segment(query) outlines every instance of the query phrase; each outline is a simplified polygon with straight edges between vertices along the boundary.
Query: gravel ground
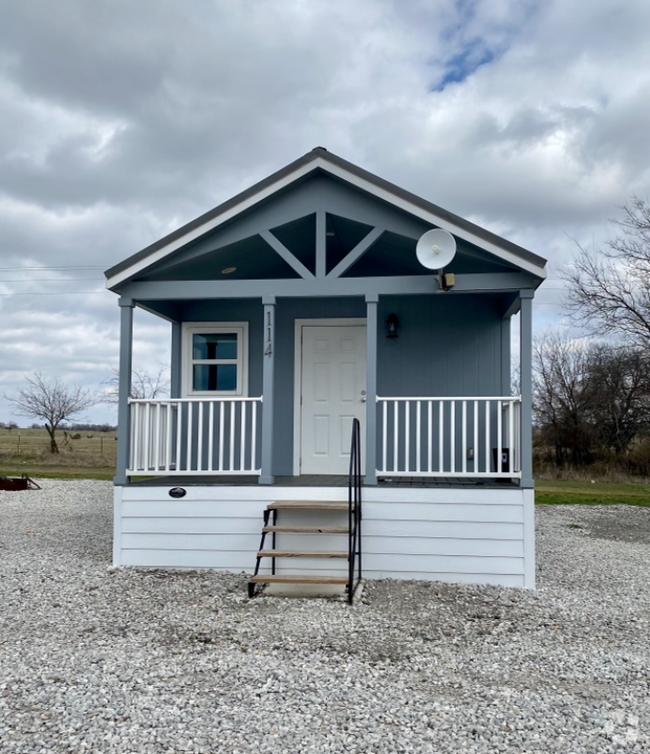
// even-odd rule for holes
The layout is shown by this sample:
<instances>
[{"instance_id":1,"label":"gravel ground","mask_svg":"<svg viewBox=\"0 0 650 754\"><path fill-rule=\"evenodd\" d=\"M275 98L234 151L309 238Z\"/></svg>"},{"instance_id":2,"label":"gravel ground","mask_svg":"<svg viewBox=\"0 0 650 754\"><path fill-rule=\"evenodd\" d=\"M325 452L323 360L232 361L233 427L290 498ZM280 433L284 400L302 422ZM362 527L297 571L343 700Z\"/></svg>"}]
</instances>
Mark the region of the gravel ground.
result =
<instances>
[{"instance_id":1,"label":"gravel ground","mask_svg":"<svg viewBox=\"0 0 650 754\"><path fill-rule=\"evenodd\" d=\"M650 750L649 667L648 660L650 510L630 507L541 507L538 511L538 592L390 580L367 583L361 603L351 608L337 600L246 599L243 575L110 569L112 486L104 481L47 482L42 491L0 492L0 749L3 753L26 752L376 752L633 752Z\"/></svg>"}]
</instances>

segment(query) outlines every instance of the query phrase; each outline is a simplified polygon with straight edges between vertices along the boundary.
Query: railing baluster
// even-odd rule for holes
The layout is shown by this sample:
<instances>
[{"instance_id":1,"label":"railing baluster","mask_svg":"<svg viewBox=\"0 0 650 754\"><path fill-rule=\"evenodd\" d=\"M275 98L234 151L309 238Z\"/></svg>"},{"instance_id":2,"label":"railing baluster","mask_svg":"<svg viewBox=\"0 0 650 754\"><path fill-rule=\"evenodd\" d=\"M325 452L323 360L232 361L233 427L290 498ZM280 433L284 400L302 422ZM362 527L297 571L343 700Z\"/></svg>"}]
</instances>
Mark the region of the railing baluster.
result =
<instances>
[{"instance_id":1,"label":"railing baluster","mask_svg":"<svg viewBox=\"0 0 650 754\"><path fill-rule=\"evenodd\" d=\"M511 399L508 403L508 441L509 455L508 472L514 472L514 408L513 402Z\"/></svg>"},{"instance_id":2,"label":"railing baluster","mask_svg":"<svg viewBox=\"0 0 650 754\"><path fill-rule=\"evenodd\" d=\"M492 402L486 399L485 404L485 472L488 473L491 471L490 448L491 444L490 439L490 434L491 430L490 426L491 412L491 406Z\"/></svg>"},{"instance_id":3,"label":"railing baluster","mask_svg":"<svg viewBox=\"0 0 650 754\"><path fill-rule=\"evenodd\" d=\"M474 472L478 471L478 455L479 451L478 442L479 404L478 400L474 400L473 406L474 404L473 419L474 423L473 434L473 470Z\"/></svg>"},{"instance_id":4,"label":"railing baluster","mask_svg":"<svg viewBox=\"0 0 650 754\"><path fill-rule=\"evenodd\" d=\"M444 446L443 442L444 438L444 408L445 402L441 399L439 402L439 411L438 424L439 436L438 459L438 472L442 474L444 471Z\"/></svg>"},{"instance_id":5,"label":"railing baluster","mask_svg":"<svg viewBox=\"0 0 650 754\"><path fill-rule=\"evenodd\" d=\"M135 471L139 470L139 463L140 443L141 437L139 428L140 422L140 404L136 403L132 405L134 411L132 417L132 428L131 459L131 469Z\"/></svg>"},{"instance_id":6,"label":"railing baluster","mask_svg":"<svg viewBox=\"0 0 650 754\"><path fill-rule=\"evenodd\" d=\"M256 402L252 404L251 415L251 439L250 462L250 471L257 471L256 452L256 447L257 415L258 403Z\"/></svg>"},{"instance_id":7,"label":"railing baluster","mask_svg":"<svg viewBox=\"0 0 650 754\"><path fill-rule=\"evenodd\" d=\"M398 434L399 406L399 402L396 400L394 400L394 425L393 432L394 436L393 441L393 471L399 471L398 466Z\"/></svg>"},{"instance_id":8,"label":"railing baluster","mask_svg":"<svg viewBox=\"0 0 650 754\"><path fill-rule=\"evenodd\" d=\"M416 403L416 471L419 475L421 469L421 413L420 415L421 407L421 402L418 400Z\"/></svg>"},{"instance_id":9,"label":"railing baluster","mask_svg":"<svg viewBox=\"0 0 650 754\"><path fill-rule=\"evenodd\" d=\"M145 405L145 419L144 426L145 424L144 439L144 471L148 471L150 465L149 460L149 455L150 449L149 445L150 439L150 411L151 405L148 401Z\"/></svg>"},{"instance_id":10,"label":"railing baluster","mask_svg":"<svg viewBox=\"0 0 650 754\"><path fill-rule=\"evenodd\" d=\"M230 429L229 459L228 471L234 471L235 467L234 461L235 437L235 411L233 401L228 401L229 405Z\"/></svg>"},{"instance_id":11,"label":"railing baluster","mask_svg":"<svg viewBox=\"0 0 650 754\"><path fill-rule=\"evenodd\" d=\"M456 401L451 399L450 404L450 419L451 423L450 430L450 472L455 475L456 469L456 413L455 409Z\"/></svg>"},{"instance_id":12,"label":"railing baluster","mask_svg":"<svg viewBox=\"0 0 650 754\"><path fill-rule=\"evenodd\" d=\"M153 463L154 470L158 471L159 470L162 452L161 451L161 403L156 404L155 420L154 443L153 449L154 453L154 465Z\"/></svg>"},{"instance_id":13,"label":"railing baluster","mask_svg":"<svg viewBox=\"0 0 650 754\"><path fill-rule=\"evenodd\" d=\"M225 406L224 401L220 401L219 424L219 462L218 471L224 471L224 422Z\"/></svg>"},{"instance_id":14,"label":"railing baluster","mask_svg":"<svg viewBox=\"0 0 650 754\"><path fill-rule=\"evenodd\" d=\"M173 423L172 419L173 415L171 403L166 403L165 422L165 455L164 470L169 473L171 462L171 445L172 427Z\"/></svg>"},{"instance_id":15,"label":"railing baluster","mask_svg":"<svg viewBox=\"0 0 650 754\"><path fill-rule=\"evenodd\" d=\"M461 462L463 474L467 473L467 400L462 400L462 411L461 418L462 422L461 435L461 444L462 460Z\"/></svg>"},{"instance_id":16,"label":"railing baluster","mask_svg":"<svg viewBox=\"0 0 650 754\"><path fill-rule=\"evenodd\" d=\"M405 420L404 443L405 450L404 457L404 471L406 472L410 471L410 401L406 400L404 403L405 407Z\"/></svg>"},{"instance_id":17,"label":"railing baluster","mask_svg":"<svg viewBox=\"0 0 650 754\"><path fill-rule=\"evenodd\" d=\"M382 408L382 471L385 472L387 471L387 428L388 402L384 400Z\"/></svg>"},{"instance_id":18,"label":"railing baluster","mask_svg":"<svg viewBox=\"0 0 650 754\"><path fill-rule=\"evenodd\" d=\"M213 462L214 440L214 403L212 400L209 404L208 431L208 471L213 471Z\"/></svg>"},{"instance_id":19,"label":"railing baluster","mask_svg":"<svg viewBox=\"0 0 650 754\"><path fill-rule=\"evenodd\" d=\"M246 428L246 402L241 402L240 405L240 463L239 465L240 471L244 471L245 467L245 450Z\"/></svg>"},{"instance_id":20,"label":"railing baluster","mask_svg":"<svg viewBox=\"0 0 650 754\"><path fill-rule=\"evenodd\" d=\"M497 473L502 474L502 423L503 419L502 414L502 401L498 400L497 405Z\"/></svg>"},{"instance_id":21,"label":"railing baluster","mask_svg":"<svg viewBox=\"0 0 650 754\"><path fill-rule=\"evenodd\" d=\"M199 401L198 406L197 431L197 471L202 471L203 469L203 401Z\"/></svg>"},{"instance_id":22,"label":"railing baluster","mask_svg":"<svg viewBox=\"0 0 650 754\"><path fill-rule=\"evenodd\" d=\"M428 399L427 404L427 472L431 473L433 460L433 432L432 415L433 401Z\"/></svg>"},{"instance_id":23,"label":"railing baluster","mask_svg":"<svg viewBox=\"0 0 650 754\"><path fill-rule=\"evenodd\" d=\"M183 411L183 406L182 402L178 401L177 406L177 412L176 443L176 471L179 472L182 470L182 433Z\"/></svg>"},{"instance_id":24,"label":"railing baluster","mask_svg":"<svg viewBox=\"0 0 650 754\"><path fill-rule=\"evenodd\" d=\"M188 412L187 413L187 446L186 469L188 472L193 470L192 457L193 435L193 409L194 403L190 402L187 405Z\"/></svg>"}]
</instances>

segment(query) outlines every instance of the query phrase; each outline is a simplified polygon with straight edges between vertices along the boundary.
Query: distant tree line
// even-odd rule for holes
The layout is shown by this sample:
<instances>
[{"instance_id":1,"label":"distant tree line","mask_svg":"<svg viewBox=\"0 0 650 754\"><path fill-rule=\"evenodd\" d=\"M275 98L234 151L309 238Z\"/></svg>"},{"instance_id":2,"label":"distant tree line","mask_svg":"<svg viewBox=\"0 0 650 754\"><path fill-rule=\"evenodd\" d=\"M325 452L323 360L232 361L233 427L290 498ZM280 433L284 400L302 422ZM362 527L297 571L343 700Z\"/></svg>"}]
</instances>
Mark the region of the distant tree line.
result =
<instances>
[{"instance_id":1,"label":"distant tree line","mask_svg":"<svg viewBox=\"0 0 650 754\"><path fill-rule=\"evenodd\" d=\"M563 277L568 286L567 310L573 321L582 326L588 337L578 340L556 334L548 334L534 345L534 440L536 461L561 466L584 467L596 463L614 466L628 472L650 475L650 206L646 200L634 197L623 209L622 219L612 221L619 233L602 248L591 252L581 248L574 263L564 271Z\"/></svg>"},{"instance_id":2,"label":"distant tree line","mask_svg":"<svg viewBox=\"0 0 650 754\"><path fill-rule=\"evenodd\" d=\"M615 346L598 342L574 341L552 333L537 342L534 349L534 439L537 461L559 467L585 467L595 463L615 465L628 472L650 474L650 357L644 350L630 346Z\"/></svg>"}]
</instances>

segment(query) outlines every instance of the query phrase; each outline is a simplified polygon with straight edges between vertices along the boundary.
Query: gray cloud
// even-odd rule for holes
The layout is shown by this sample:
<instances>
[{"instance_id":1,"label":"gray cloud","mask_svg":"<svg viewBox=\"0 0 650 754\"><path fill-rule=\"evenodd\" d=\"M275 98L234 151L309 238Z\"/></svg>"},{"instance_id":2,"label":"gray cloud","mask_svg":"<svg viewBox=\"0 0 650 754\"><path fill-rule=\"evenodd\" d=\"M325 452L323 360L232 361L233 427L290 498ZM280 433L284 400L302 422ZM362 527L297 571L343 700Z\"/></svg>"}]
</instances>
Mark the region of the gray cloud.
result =
<instances>
[{"instance_id":1,"label":"gray cloud","mask_svg":"<svg viewBox=\"0 0 650 754\"><path fill-rule=\"evenodd\" d=\"M594 0L586 6L542 0L333 0L327 3L304 3L297 0L198 0L190 5L167 0L34 1L3 6L0 45L0 393L16 391L24 375L34 370L97 386L116 362L118 331L116 298L104 290L98 273L320 144L356 163L551 259L551 270L572 257L575 239L588 245L604 239L607 220L632 193L650 194L650 51L646 42L650 5L638 0L621 5L610 0ZM146 364L164 361L168 326L138 311L136 357ZM558 289L550 285L539 293L538 322L558 320ZM8 410L0 397L0 421ZM35 266L66 269L34 271Z\"/></svg>"}]
</instances>

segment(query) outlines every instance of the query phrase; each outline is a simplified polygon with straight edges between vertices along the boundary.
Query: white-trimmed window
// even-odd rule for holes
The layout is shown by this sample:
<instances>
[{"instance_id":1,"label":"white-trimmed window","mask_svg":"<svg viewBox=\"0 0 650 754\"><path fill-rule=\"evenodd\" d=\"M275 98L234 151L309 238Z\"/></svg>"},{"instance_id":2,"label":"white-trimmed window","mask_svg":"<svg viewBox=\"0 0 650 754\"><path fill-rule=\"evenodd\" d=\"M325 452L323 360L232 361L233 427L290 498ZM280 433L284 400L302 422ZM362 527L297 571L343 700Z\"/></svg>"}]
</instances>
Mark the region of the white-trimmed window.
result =
<instances>
[{"instance_id":1,"label":"white-trimmed window","mask_svg":"<svg viewBox=\"0 0 650 754\"><path fill-rule=\"evenodd\" d=\"M248 386L247 362L248 346L248 322L216 322L214 323L187 323L183 324L184 364L183 394L187 397L225 395L242 396L247 394Z\"/></svg>"}]
</instances>

